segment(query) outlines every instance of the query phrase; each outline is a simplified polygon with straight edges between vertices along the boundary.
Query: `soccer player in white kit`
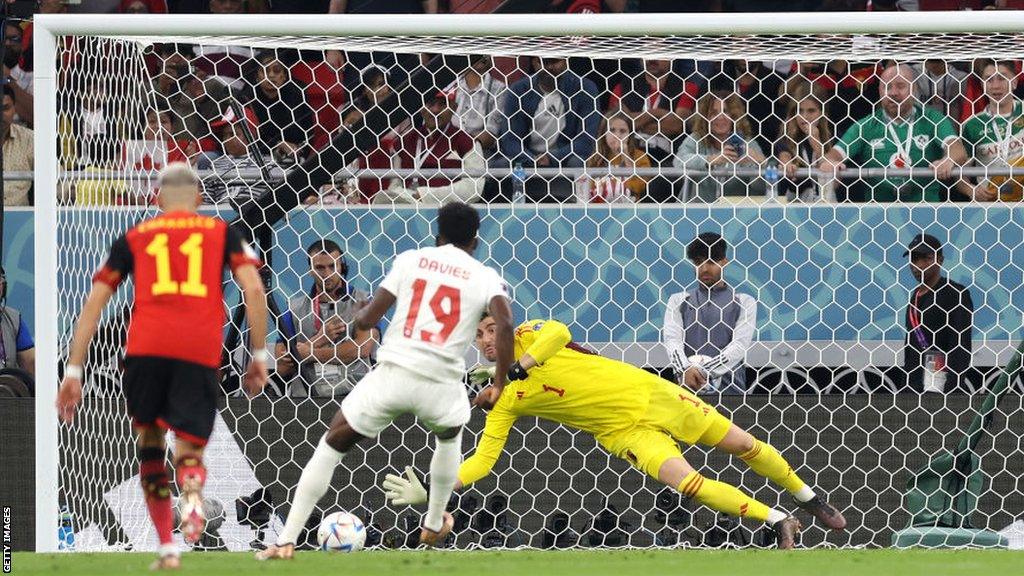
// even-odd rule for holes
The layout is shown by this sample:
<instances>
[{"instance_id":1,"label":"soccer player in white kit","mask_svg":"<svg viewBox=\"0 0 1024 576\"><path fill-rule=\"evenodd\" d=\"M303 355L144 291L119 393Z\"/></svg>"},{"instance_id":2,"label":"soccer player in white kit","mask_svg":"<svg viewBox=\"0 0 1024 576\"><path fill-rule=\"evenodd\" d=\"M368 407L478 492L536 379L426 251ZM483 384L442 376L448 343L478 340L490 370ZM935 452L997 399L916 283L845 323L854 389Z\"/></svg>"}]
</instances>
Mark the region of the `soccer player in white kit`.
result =
<instances>
[{"instance_id":1,"label":"soccer player in white kit","mask_svg":"<svg viewBox=\"0 0 1024 576\"><path fill-rule=\"evenodd\" d=\"M477 324L486 311L498 323L497 391L482 392L474 402L484 406L493 405L500 393L513 357L513 329L508 287L495 270L480 263L472 255L478 245L479 213L467 204L454 202L439 208L436 246L407 251L397 256L371 302L356 315L355 324L359 330L370 330L394 304L396 310L377 353L378 365L360 381L343 402L302 473L285 526L274 545L256 554L259 560L293 558L296 541L311 512L328 487L336 466L353 445L365 438L375 437L399 415L412 412L437 438L430 468L430 494L419 541L431 547L442 543L452 528L453 518L445 509L456 481L461 458L461 430L470 418L470 404L462 379L465 372L464 355L475 337Z\"/></svg>"}]
</instances>

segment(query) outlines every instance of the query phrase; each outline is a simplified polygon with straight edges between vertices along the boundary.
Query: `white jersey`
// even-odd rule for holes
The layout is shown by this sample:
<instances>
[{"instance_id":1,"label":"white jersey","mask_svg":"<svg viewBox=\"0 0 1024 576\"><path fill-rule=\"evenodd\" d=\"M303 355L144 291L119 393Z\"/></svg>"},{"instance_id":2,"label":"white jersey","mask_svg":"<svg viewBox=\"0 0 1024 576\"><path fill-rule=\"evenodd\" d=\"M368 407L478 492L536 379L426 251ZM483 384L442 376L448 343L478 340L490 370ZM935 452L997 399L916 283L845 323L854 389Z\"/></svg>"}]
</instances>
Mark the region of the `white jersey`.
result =
<instances>
[{"instance_id":1,"label":"white jersey","mask_svg":"<svg viewBox=\"0 0 1024 576\"><path fill-rule=\"evenodd\" d=\"M510 297L510 289L495 270L481 263L464 251L452 245L406 251L396 257L390 271L379 286L396 296L395 312L377 354L378 362L397 365L433 380L449 382L462 380L465 371L464 355L475 338L476 329L482 316L495 296Z\"/></svg>"}]
</instances>

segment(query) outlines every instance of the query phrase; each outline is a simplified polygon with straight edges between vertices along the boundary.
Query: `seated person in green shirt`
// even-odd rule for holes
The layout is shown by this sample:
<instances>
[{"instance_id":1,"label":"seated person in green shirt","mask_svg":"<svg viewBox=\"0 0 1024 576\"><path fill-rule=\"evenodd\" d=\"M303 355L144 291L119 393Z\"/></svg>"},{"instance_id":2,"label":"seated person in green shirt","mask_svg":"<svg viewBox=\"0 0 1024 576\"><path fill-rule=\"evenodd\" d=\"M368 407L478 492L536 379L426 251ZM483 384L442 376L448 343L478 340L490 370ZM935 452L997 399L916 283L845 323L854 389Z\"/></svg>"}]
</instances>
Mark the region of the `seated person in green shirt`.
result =
<instances>
[{"instance_id":1,"label":"seated person in green shirt","mask_svg":"<svg viewBox=\"0 0 1024 576\"><path fill-rule=\"evenodd\" d=\"M934 170L935 178L912 178L891 176L887 178L861 178L849 184L849 198L859 201L893 202L940 201L948 199L950 187L940 181L949 179L954 167L963 165L968 157L950 118L937 111L922 106L915 96L914 71L906 65L890 65L880 75L880 104L873 114L854 123L818 164L820 170L833 174L846 168L845 161L862 168L904 168L929 166Z\"/></svg>"},{"instance_id":2,"label":"seated person in green shirt","mask_svg":"<svg viewBox=\"0 0 1024 576\"><path fill-rule=\"evenodd\" d=\"M980 166L988 168L1004 168L1024 165L1024 103L1014 97L1017 84L1015 63L1011 61L988 62L982 69L981 77L989 104L963 124L961 136L973 162ZM1024 199L1024 188L1021 177L1008 178L1004 175L991 174L977 179L964 179L958 183L958 190L965 196L978 201L992 201L1017 202Z\"/></svg>"}]
</instances>

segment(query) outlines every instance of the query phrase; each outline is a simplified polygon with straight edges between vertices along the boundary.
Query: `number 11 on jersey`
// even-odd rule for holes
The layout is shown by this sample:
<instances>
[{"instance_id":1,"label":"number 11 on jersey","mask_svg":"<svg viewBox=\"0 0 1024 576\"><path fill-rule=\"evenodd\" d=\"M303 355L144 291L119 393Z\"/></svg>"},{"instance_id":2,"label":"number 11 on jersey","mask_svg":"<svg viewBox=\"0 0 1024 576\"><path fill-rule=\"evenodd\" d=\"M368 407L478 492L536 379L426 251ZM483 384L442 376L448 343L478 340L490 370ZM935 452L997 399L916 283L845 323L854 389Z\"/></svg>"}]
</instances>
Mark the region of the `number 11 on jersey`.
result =
<instances>
[{"instance_id":1,"label":"number 11 on jersey","mask_svg":"<svg viewBox=\"0 0 1024 576\"><path fill-rule=\"evenodd\" d=\"M436 345L443 345L447 340L458 324L461 316L461 297L458 288L442 284L437 289L429 300L428 305L435 320L441 324L441 331L435 332L421 329L418 335L414 334L416 324L427 286L427 281L423 279L416 279L412 284L413 294L408 313L404 326L403 335L407 338L417 338Z\"/></svg>"}]
</instances>

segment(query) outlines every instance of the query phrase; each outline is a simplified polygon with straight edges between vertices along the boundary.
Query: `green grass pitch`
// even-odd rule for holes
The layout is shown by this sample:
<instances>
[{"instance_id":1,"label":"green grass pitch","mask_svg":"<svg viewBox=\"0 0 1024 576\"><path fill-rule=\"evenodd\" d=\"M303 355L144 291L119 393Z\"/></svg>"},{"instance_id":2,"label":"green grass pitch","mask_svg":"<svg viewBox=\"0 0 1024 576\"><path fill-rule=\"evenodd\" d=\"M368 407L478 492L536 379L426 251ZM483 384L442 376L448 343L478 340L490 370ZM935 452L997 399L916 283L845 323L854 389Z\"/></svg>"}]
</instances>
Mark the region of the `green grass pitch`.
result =
<instances>
[{"instance_id":1,"label":"green grass pitch","mask_svg":"<svg viewBox=\"0 0 1024 576\"><path fill-rule=\"evenodd\" d=\"M520 576L556 575L561 576L632 576L691 575L695 576L802 575L829 576L863 575L868 576L959 576L978 575L995 576L1021 574L1024 566L1024 551L944 550L802 550L783 552L768 550L679 550L647 551L513 551L491 552L369 551L350 555L315 552L300 552L294 561L259 563L248 553L197 553L184 555L181 573L202 576L330 576L344 574L354 576L416 576L420 575L463 576L511 575ZM54 574L64 576L144 574L154 555L145 553L99 554L42 554L18 553L13 557L13 574Z\"/></svg>"}]
</instances>

